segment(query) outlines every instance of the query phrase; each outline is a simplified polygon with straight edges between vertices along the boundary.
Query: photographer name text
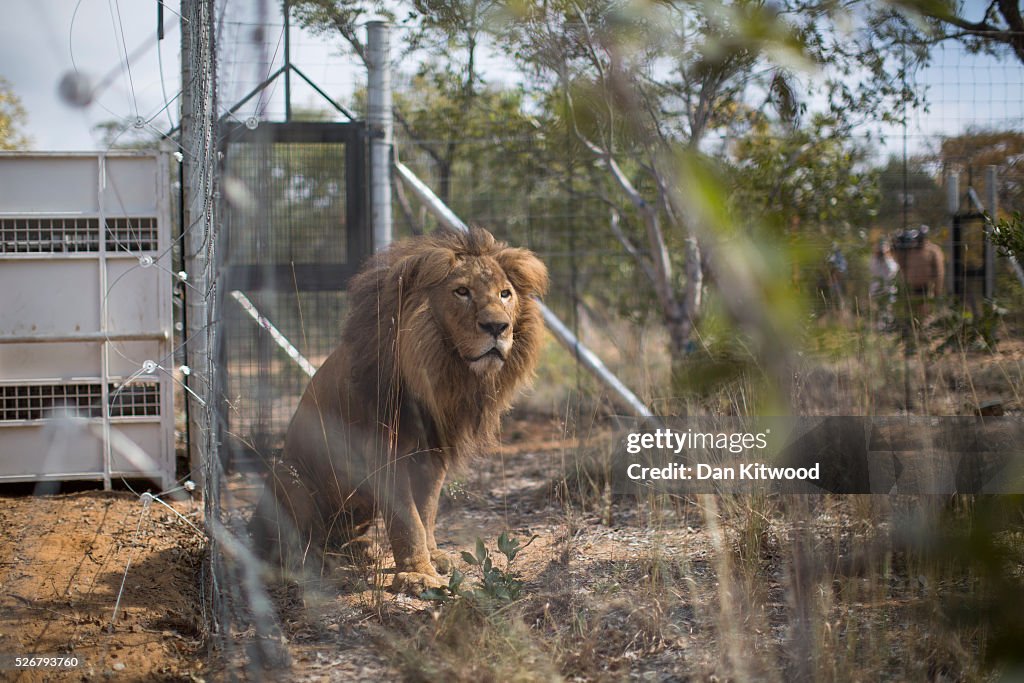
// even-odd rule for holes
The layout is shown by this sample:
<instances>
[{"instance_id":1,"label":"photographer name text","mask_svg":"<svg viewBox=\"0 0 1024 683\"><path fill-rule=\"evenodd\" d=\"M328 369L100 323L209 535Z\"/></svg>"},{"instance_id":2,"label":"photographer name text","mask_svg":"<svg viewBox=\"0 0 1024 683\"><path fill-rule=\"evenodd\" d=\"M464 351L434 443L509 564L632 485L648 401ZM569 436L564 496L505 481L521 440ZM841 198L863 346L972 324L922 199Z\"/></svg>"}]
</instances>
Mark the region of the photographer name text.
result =
<instances>
[{"instance_id":1,"label":"photographer name text","mask_svg":"<svg viewBox=\"0 0 1024 683\"><path fill-rule=\"evenodd\" d=\"M776 467L761 463L754 462L742 464L723 466L717 466L701 463L690 465L675 463L660 467L647 467L635 462L627 467L627 476L634 480L696 480L719 481L742 480L795 480L818 481L820 477L820 462L808 467Z\"/></svg>"}]
</instances>

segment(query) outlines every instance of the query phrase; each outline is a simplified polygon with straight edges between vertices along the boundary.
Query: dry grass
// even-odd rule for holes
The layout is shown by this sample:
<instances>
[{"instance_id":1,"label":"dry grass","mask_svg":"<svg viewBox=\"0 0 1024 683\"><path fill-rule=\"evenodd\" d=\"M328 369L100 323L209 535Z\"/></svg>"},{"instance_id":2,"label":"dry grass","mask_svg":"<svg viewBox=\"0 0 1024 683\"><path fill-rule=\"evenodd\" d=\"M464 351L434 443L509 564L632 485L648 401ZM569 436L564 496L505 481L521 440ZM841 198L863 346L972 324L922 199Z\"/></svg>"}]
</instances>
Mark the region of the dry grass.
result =
<instances>
[{"instance_id":1,"label":"dry grass","mask_svg":"<svg viewBox=\"0 0 1024 683\"><path fill-rule=\"evenodd\" d=\"M395 597L364 578L385 569L389 558L379 556L359 579L320 587L317 602L307 597L278 602L296 676L323 670L323 661L348 662L343 670L356 676L422 681L705 681L985 681L1012 678L1024 640L1024 523L1020 498L854 496L706 495L684 498L661 495L615 496L615 472L602 441L612 432L596 400L580 402L575 391L594 389L553 350L527 408L505 426L503 450L450 488L458 494L439 520L439 534L450 553L470 549L482 537L493 550L496 537L506 529L523 539L539 536L510 569L524 582L523 596L513 601L460 596L441 604ZM955 352L938 357L902 356L886 336L854 334L843 328L823 330L799 369L794 404L804 414L971 414L995 400L1006 414L1019 414L1024 344L1006 342L999 353ZM744 414L757 402L758 382L740 377L672 400L690 414ZM651 399L666 365L652 352L649 364L630 368ZM645 354L659 343L643 335L634 342ZM473 567L459 563L474 583Z\"/></svg>"}]
</instances>

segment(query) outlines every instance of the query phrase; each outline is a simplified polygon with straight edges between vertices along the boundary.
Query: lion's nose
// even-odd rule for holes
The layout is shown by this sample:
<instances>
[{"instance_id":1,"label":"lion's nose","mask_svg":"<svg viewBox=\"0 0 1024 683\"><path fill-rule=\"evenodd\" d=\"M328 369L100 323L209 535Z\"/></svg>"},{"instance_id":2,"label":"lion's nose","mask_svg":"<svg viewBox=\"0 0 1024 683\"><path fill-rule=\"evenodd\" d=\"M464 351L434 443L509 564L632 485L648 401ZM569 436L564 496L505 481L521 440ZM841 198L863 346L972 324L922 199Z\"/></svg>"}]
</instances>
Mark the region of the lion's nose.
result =
<instances>
[{"instance_id":1,"label":"lion's nose","mask_svg":"<svg viewBox=\"0 0 1024 683\"><path fill-rule=\"evenodd\" d=\"M497 339L499 337L509 328L509 324L502 322L481 322L477 324L483 331L487 332Z\"/></svg>"}]
</instances>

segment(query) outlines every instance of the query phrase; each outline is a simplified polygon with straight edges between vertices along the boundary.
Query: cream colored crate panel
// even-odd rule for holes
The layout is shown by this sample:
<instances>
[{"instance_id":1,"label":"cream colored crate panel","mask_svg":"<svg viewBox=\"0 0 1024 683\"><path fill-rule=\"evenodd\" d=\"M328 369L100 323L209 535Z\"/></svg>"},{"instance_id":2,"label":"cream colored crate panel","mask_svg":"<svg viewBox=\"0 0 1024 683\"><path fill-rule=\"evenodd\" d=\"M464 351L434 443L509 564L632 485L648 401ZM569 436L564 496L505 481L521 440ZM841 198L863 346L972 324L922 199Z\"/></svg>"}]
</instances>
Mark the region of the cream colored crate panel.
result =
<instances>
[{"instance_id":1,"label":"cream colored crate panel","mask_svg":"<svg viewBox=\"0 0 1024 683\"><path fill-rule=\"evenodd\" d=\"M108 261L108 280L106 300L108 329L128 332L153 330L158 329L163 313L161 307L167 304L161 300L160 293L171 276L168 272L170 263L169 253L149 267L142 267L136 259L112 260Z\"/></svg>"},{"instance_id":2,"label":"cream colored crate panel","mask_svg":"<svg viewBox=\"0 0 1024 683\"><path fill-rule=\"evenodd\" d=\"M87 430L66 425L60 429L51 424L41 423L25 427L0 426L0 482L5 477L27 478L35 475L50 476L70 473L85 475L101 475L104 469L102 441Z\"/></svg>"},{"instance_id":3,"label":"cream colored crate panel","mask_svg":"<svg viewBox=\"0 0 1024 683\"><path fill-rule=\"evenodd\" d=\"M37 344L0 344L0 374L6 382L22 380L55 381L66 381L87 377L94 378L101 375L100 343L52 343L42 347Z\"/></svg>"},{"instance_id":4,"label":"cream colored crate panel","mask_svg":"<svg viewBox=\"0 0 1024 683\"><path fill-rule=\"evenodd\" d=\"M166 441L156 423L116 423L110 428L131 441L138 449L131 448L119 439L114 438L111 456L111 475L130 477L139 472L158 472L167 469L170 455L167 449Z\"/></svg>"},{"instance_id":5,"label":"cream colored crate panel","mask_svg":"<svg viewBox=\"0 0 1024 683\"><path fill-rule=\"evenodd\" d=\"M166 342L153 341L151 342L111 342L108 347L108 371L111 378L127 378L138 372L146 360L151 360L168 369L173 360L165 357L168 352L166 348Z\"/></svg>"},{"instance_id":6,"label":"cream colored crate panel","mask_svg":"<svg viewBox=\"0 0 1024 683\"><path fill-rule=\"evenodd\" d=\"M98 162L95 156L63 156L51 155L19 156L0 156L0 211L7 213L97 213L99 206L98 194L99 180Z\"/></svg>"},{"instance_id":7,"label":"cream colored crate panel","mask_svg":"<svg viewBox=\"0 0 1024 683\"><path fill-rule=\"evenodd\" d=\"M158 168L151 158L108 158L105 164L105 181L102 191L102 207L107 215L150 215L156 212L159 195L158 186Z\"/></svg>"},{"instance_id":8,"label":"cream colored crate panel","mask_svg":"<svg viewBox=\"0 0 1024 683\"><path fill-rule=\"evenodd\" d=\"M11 336L81 333L99 331L100 289L97 261L92 259L81 260L56 258L48 260L0 260L0 335Z\"/></svg>"},{"instance_id":9,"label":"cream colored crate panel","mask_svg":"<svg viewBox=\"0 0 1024 683\"><path fill-rule=\"evenodd\" d=\"M173 378L158 370L140 374L146 360L168 367L172 365L172 281L169 155L162 153L0 153L0 480L51 479L149 477L168 485L174 479ZM152 461L139 466L104 438L105 433L124 434L150 454ZM92 429L78 429L71 439L53 412L70 409L85 417Z\"/></svg>"}]
</instances>

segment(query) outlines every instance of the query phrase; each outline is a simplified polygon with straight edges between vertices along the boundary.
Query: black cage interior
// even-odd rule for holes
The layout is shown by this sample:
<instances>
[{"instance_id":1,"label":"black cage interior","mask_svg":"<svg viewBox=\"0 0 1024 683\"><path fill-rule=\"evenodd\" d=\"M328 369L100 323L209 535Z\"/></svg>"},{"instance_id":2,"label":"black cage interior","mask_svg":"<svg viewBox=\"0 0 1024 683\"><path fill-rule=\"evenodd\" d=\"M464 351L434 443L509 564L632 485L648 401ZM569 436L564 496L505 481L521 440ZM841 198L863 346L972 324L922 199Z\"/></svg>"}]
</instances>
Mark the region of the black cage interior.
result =
<instances>
[{"instance_id":1,"label":"black cage interior","mask_svg":"<svg viewBox=\"0 0 1024 683\"><path fill-rule=\"evenodd\" d=\"M952 225L952 248L951 261L953 293L974 308L987 296L985 290L986 270L987 266L985 255L986 242L985 233L985 215L980 213L954 214Z\"/></svg>"},{"instance_id":2,"label":"black cage interior","mask_svg":"<svg viewBox=\"0 0 1024 683\"><path fill-rule=\"evenodd\" d=\"M359 123L296 123L260 123L254 130L236 124L222 132L222 161L221 208L224 224L220 244L224 290L221 296L222 333L218 339L218 362L225 399L218 408L223 429L222 454L230 468L257 468L282 446L284 433L309 378L293 351L317 367L338 343L345 306L344 287L372 246L367 217L367 179L364 126Z\"/></svg>"}]
</instances>

